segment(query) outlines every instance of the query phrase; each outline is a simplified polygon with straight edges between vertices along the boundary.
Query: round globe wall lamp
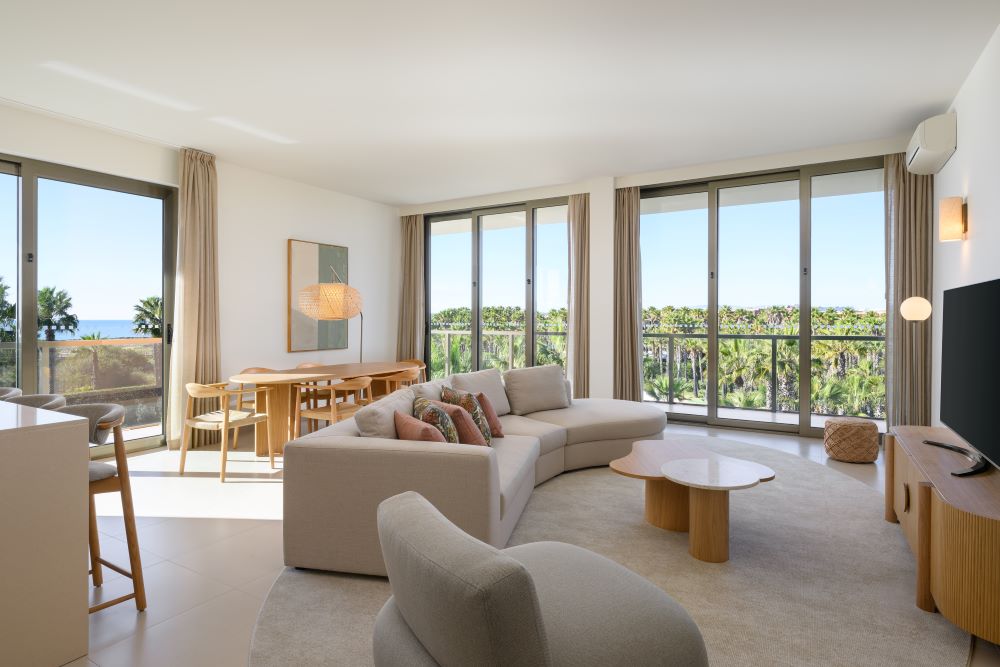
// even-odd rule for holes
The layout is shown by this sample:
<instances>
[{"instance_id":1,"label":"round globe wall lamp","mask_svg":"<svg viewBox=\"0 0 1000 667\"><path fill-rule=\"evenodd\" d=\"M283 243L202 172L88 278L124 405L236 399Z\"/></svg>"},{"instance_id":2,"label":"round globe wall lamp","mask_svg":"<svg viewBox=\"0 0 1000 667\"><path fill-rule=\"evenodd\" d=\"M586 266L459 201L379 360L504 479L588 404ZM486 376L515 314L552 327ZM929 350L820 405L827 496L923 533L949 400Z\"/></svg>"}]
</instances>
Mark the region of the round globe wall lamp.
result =
<instances>
[{"instance_id":1,"label":"round globe wall lamp","mask_svg":"<svg viewBox=\"0 0 1000 667\"><path fill-rule=\"evenodd\" d=\"M928 319L932 312L932 305L928 300L922 297L914 296L906 299L899 305L899 312L903 319L909 321L924 321Z\"/></svg>"}]
</instances>

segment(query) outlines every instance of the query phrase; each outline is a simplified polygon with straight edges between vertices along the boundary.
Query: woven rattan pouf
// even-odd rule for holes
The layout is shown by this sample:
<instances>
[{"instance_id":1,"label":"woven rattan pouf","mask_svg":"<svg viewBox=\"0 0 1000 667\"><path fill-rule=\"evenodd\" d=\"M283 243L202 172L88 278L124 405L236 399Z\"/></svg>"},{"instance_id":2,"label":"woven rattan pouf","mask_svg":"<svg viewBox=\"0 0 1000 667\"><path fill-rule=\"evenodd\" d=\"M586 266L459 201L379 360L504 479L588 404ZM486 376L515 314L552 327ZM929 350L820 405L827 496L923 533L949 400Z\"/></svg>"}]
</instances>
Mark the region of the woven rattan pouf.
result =
<instances>
[{"instance_id":1,"label":"woven rattan pouf","mask_svg":"<svg viewBox=\"0 0 1000 667\"><path fill-rule=\"evenodd\" d=\"M870 463L876 461L878 454L878 429L872 421L851 417L836 417L827 419L824 429L824 448L828 456L839 461L855 463Z\"/></svg>"}]
</instances>

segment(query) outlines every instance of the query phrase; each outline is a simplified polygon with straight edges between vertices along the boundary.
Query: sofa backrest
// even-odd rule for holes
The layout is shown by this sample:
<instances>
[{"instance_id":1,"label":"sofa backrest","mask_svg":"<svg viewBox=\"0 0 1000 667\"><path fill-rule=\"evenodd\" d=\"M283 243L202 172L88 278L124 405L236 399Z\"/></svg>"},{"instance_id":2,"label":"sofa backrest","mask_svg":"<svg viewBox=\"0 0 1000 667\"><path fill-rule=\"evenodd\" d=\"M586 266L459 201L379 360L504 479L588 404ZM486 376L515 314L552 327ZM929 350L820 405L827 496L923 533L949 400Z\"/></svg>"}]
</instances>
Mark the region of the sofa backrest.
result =
<instances>
[{"instance_id":1,"label":"sofa backrest","mask_svg":"<svg viewBox=\"0 0 1000 667\"><path fill-rule=\"evenodd\" d=\"M447 519L419 493L409 491L384 500L378 507L378 530L381 547L395 603L407 624L430 655L440 664L483 665L550 665L550 658L534 583L523 565L492 547L466 534Z\"/></svg>"}]
</instances>

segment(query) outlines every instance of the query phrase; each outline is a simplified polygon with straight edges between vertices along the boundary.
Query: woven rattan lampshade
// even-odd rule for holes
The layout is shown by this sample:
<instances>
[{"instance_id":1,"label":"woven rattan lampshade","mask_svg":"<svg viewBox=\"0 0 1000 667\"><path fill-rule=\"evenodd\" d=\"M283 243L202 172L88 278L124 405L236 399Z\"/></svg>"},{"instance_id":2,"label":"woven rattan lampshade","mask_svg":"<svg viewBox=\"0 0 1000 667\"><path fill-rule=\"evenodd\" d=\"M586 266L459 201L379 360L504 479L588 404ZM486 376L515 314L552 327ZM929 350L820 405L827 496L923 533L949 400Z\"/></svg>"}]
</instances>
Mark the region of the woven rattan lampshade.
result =
<instances>
[{"instance_id":1,"label":"woven rattan lampshade","mask_svg":"<svg viewBox=\"0 0 1000 667\"><path fill-rule=\"evenodd\" d=\"M362 298L358 290L345 283L319 283L310 285L300 291L298 295L298 302L300 310L308 316L318 320L345 320L358 316L362 311Z\"/></svg>"}]
</instances>

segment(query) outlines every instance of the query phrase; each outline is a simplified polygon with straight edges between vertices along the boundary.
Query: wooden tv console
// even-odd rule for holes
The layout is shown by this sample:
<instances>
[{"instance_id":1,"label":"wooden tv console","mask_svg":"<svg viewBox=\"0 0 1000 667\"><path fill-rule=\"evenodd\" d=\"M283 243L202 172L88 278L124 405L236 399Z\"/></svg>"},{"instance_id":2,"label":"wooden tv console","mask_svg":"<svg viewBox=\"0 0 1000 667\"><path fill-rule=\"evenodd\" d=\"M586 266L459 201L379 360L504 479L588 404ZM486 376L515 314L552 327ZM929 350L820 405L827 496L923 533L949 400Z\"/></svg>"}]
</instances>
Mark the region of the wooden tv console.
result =
<instances>
[{"instance_id":1,"label":"wooden tv console","mask_svg":"<svg viewBox=\"0 0 1000 667\"><path fill-rule=\"evenodd\" d=\"M885 519L899 523L917 561L916 602L918 607L929 612L940 611L944 617L968 632L994 643L1000 643L1000 471L992 466L985 472L969 477L955 477L949 473L970 466L967 458L955 452L924 444L922 440L934 440L969 448L956 434L945 428L899 426L885 436Z\"/></svg>"}]
</instances>

